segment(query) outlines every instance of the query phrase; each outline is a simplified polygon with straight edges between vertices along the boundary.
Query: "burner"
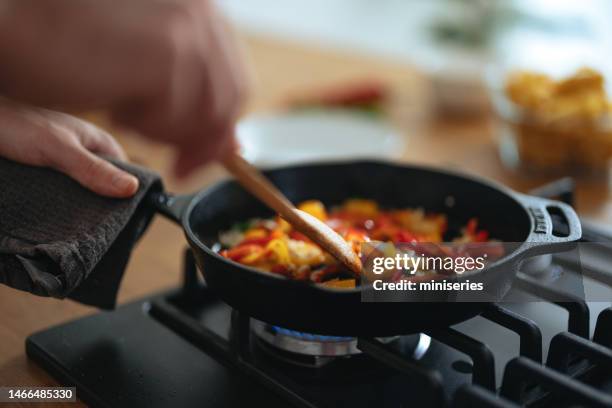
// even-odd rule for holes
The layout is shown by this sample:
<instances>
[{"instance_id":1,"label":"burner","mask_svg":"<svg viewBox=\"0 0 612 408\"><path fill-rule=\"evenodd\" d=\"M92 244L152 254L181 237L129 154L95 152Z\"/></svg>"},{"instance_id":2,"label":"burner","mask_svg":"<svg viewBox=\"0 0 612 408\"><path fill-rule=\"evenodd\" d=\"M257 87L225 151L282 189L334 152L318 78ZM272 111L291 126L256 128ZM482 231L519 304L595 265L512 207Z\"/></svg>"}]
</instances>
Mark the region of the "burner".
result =
<instances>
[{"instance_id":1,"label":"burner","mask_svg":"<svg viewBox=\"0 0 612 408\"><path fill-rule=\"evenodd\" d=\"M254 332L259 338L268 344L282 350L293 353L312 356L329 357L340 357L358 354L361 352L357 348L357 340L353 337L329 336L320 335L301 332L267 324L257 320L253 320L251 327Z\"/></svg>"},{"instance_id":2,"label":"burner","mask_svg":"<svg viewBox=\"0 0 612 408\"><path fill-rule=\"evenodd\" d=\"M321 367L338 358L345 358L358 355L363 352L357 347L357 337L319 335L292 330L272 325L253 319L251 323L251 329L265 350L281 360L302 366L315 367ZM414 347L413 358L420 359L428 349L430 342L430 337L420 333ZM377 339L382 343L390 343L399 338L398 336Z\"/></svg>"}]
</instances>

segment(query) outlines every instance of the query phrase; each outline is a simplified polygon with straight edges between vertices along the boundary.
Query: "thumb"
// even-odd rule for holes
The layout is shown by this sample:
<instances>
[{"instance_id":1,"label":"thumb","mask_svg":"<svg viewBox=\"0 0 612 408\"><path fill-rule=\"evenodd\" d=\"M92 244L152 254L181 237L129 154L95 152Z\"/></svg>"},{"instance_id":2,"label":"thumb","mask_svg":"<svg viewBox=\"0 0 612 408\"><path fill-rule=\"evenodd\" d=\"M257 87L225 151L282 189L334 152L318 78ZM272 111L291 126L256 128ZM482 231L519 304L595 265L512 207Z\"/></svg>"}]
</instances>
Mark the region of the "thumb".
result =
<instances>
[{"instance_id":1,"label":"thumb","mask_svg":"<svg viewBox=\"0 0 612 408\"><path fill-rule=\"evenodd\" d=\"M77 181L81 185L98 194L104 196L118 198L125 198L134 195L138 188L139 183L137 178L90 152L83 147L79 145L72 148L70 154L65 155L65 157L58 169Z\"/></svg>"}]
</instances>

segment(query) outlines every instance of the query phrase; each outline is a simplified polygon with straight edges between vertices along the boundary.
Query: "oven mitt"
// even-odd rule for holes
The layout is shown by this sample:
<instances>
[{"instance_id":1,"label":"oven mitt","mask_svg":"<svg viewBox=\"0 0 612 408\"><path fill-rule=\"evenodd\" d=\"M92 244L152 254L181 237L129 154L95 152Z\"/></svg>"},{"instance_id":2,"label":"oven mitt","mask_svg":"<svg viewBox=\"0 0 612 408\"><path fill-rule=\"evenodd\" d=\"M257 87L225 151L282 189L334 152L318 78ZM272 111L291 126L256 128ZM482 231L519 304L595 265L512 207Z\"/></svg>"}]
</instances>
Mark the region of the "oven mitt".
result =
<instances>
[{"instance_id":1,"label":"oven mitt","mask_svg":"<svg viewBox=\"0 0 612 408\"><path fill-rule=\"evenodd\" d=\"M159 176L147 169L130 164L113 162L118 166L135 175L140 181L139 191L129 199L117 199L102 197L86 189L67 176L52 169L24 165L0 158L0 283L41 296L49 296L62 299L67 297L92 306L109 309L115 307L117 291L132 249L147 227L155 211L146 198L150 194L163 190Z\"/></svg>"}]
</instances>

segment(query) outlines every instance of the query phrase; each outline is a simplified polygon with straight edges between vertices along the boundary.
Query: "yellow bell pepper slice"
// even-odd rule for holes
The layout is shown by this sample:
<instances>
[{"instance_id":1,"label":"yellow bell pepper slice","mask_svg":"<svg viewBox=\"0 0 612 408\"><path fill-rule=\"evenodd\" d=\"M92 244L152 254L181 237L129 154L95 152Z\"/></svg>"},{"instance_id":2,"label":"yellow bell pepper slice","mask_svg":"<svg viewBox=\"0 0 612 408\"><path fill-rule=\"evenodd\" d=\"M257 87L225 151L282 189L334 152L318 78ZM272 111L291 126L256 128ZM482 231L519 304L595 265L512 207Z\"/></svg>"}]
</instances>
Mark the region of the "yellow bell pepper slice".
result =
<instances>
[{"instance_id":1,"label":"yellow bell pepper slice","mask_svg":"<svg viewBox=\"0 0 612 408\"><path fill-rule=\"evenodd\" d=\"M283 265L287 265L291 264L291 259L289 251L286 242L282 239L273 239L267 244L266 249L269 253L273 255L273 257L277 263Z\"/></svg>"},{"instance_id":2,"label":"yellow bell pepper slice","mask_svg":"<svg viewBox=\"0 0 612 408\"><path fill-rule=\"evenodd\" d=\"M327 213L324 205L321 201L315 200L307 200L298 205L298 209L307 213L324 222L327 218Z\"/></svg>"},{"instance_id":3,"label":"yellow bell pepper slice","mask_svg":"<svg viewBox=\"0 0 612 408\"><path fill-rule=\"evenodd\" d=\"M340 279L336 278L322 283L321 284L328 287L341 288L351 288L351 289L356 287L356 283L355 279Z\"/></svg>"},{"instance_id":4,"label":"yellow bell pepper slice","mask_svg":"<svg viewBox=\"0 0 612 408\"><path fill-rule=\"evenodd\" d=\"M364 217L373 218L377 216L379 212L379 208L377 203L373 200L361 199L351 199L346 201L342 207L347 213L356 215Z\"/></svg>"}]
</instances>

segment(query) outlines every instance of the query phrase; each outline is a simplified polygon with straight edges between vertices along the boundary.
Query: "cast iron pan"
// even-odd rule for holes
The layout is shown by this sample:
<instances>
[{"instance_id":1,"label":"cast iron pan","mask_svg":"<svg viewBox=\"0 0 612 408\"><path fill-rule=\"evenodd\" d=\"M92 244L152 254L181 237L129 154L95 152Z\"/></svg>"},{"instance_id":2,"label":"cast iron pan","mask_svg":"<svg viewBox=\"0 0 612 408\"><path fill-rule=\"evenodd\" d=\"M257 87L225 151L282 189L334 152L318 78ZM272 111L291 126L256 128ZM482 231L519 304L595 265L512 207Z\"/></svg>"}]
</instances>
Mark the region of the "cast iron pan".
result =
<instances>
[{"instance_id":1,"label":"cast iron pan","mask_svg":"<svg viewBox=\"0 0 612 408\"><path fill-rule=\"evenodd\" d=\"M217 242L218 233L228 229L235 223L253 217L271 217L271 212L233 181L226 181L193 195L177 196L162 194L154 199L159 211L182 226L197 263L209 287L231 306L254 318L284 327L318 334L360 336L387 336L412 333L457 323L479 314L486 306L487 302L362 302L362 288L351 290L332 289L287 279L281 276L259 271L224 258L210 248ZM502 186L470 177L427 168L366 161L360 162L304 165L278 169L266 172L271 181L294 203L309 199L319 199L327 205L339 204L349 197L371 198L386 208L423 207L428 211L443 212L448 215L450 229L465 224L470 217L478 216L480 225L489 231L491 236L504 242L515 243L511 252L468 278L485 282L489 291L500 298L508 291L516 274L520 261L530 256L568 249L581 235L580 221L572 208L562 203L520 194ZM562 236L554 231L551 214L564 220L566 233ZM467 273L456 280L465 279Z\"/></svg>"}]
</instances>

